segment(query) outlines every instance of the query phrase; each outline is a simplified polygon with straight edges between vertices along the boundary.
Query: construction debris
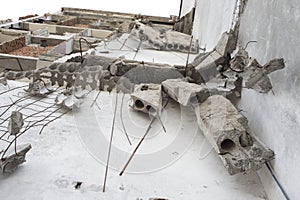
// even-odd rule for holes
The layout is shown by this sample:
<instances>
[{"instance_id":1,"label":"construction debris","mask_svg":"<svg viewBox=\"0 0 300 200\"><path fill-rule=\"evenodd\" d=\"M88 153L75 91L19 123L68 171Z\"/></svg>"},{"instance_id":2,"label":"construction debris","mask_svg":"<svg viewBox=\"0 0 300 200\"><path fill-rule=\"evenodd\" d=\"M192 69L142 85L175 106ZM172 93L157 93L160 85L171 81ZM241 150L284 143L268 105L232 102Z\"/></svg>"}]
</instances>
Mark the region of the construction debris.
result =
<instances>
[{"instance_id":1,"label":"construction debris","mask_svg":"<svg viewBox=\"0 0 300 200\"><path fill-rule=\"evenodd\" d=\"M218 95L215 95L210 97L196 109L196 113L198 124L200 128L214 149L218 154L229 174L232 175L238 173L246 173L260 169L264 163L273 159L274 159L274 152L259 142L250 132L247 123L247 119L242 115L238 111L229 100L222 96Z\"/></svg>"},{"instance_id":2,"label":"construction debris","mask_svg":"<svg viewBox=\"0 0 300 200\"><path fill-rule=\"evenodd\" d=\"M51 82L45 83L43 80L39 79L33 82L34 83L29 83L29 88L24 90L29 93L31 95L45 96L53 92L54 90L51 85Z\"/></svg>"},{"instance_id":3,"label":"construction debris","mask_svg":"<svg viewBox=\"0 0 300 200\"><path fill-rule=\"evenodd\" d=\"M174 51L178 51L188 53L198 53L199 49L198 42L197 40L191 38L191 36L186 34L171 30L160 29L158 30L137 21L136 21L133 27L131 34L132 34L138 37L140 41L145 42L146 42L153 48L159 50Z\"/></svg>"},{"instance_id":4,"label":"construction debris","mask_svg":"<svg viewBox=\"0 0 300 200\"><path fill-rule=\"evenodd\" d=\"M162 107L162 94L161 85L157 84L139 84L141 85L136 85L134 91L131 95L132 103L131 102L131 107L136 110L139 111L153 115L153 116L160 115L160 114Z\"/></svg>"},{"instance_id":5,"label":"construction debris","mask_svg":"<svg viewBox=\"0 0 300 200\"><path fill-rule=\"evenodd\" d=\"M237 39L235 35L231 32L227 33L228 32L224 32L222 35L221 39L219 40L217 45L212 51L204 53L200 53L189 66L187 74L193 78L196 83L200 83L207 82L211 79L215 77L219 72L218 67L226 65L228 61L228 58L233 51L235 50L236 46L236 41Z\"/></svg>"},{"instance_id":6,"label":"construction debris","mask_svg":"<svg viewBox=\"0 0 300 200\"><path fill-rule=\"evenodd\" d=\"M15 147L10 147L3 158L0 160L0 168L3 174L4 173L12 173L18 166L26 161L25 159L27 152L31 149L31 145L29 144L25 144L21 145L18 145L16 148L16 152L14 148Z\"/></svg>"},{"instance_id":7,"label":"construction debris","mask_svg":"<svg viewBox=\"0 0 300 200\"><path fill-rule=\"evenodd\" d=\"M62 93L58 94L55 100L56 104L71 109L75 107L78 108L80 107L81 101L86 95L81 89L82 88L69 88L65 90Z\"/></svg>"},{"instance_id":8,"label":"construction debris","mask_svg":"<svg viewBox=\"0 0 300 200\"><path fill-rule=\"evenodd\" d=\"M20 112L16 111L12 111L9 121L8 126L8 131L10 134L11 135L17 135L20 131L24 123L23 118L23 114Z\"/></svg>"},{"instance_id":9,"label":"construction debris","mask_svg":"<svg viewBox=\"0 0 300 200\"><path fill-rule=\"evenodd\" d=\"M266 93L270 91L272 89L272 85L270 79L268 75L273 72L278 70L281 69L285 68L284 59L282 58L279 59L277 58L270 61L266 64L264 66L260 65L256 59L251 59L245 49L239 49L239 50L235 56L230 63L230 69L240 74L238 75L244 78L244 87L253 89L257 91L262 93Z\"/></svg>"},{"instance_id":10,"label":"construction debris","mask_svg":"<svg viewBox=\"0 0 300 200\"><path fill-rule=\"evenodd\" d=\"M205 85L201 85L193 83L190 83L181 79L168 79L162 83L163 88L164 92L166 92L168 96L179 103L184 106L193 105L198 105L198 104L203 102L208 98L210 94L209 91Z\"/></svg>"}]
</instances>

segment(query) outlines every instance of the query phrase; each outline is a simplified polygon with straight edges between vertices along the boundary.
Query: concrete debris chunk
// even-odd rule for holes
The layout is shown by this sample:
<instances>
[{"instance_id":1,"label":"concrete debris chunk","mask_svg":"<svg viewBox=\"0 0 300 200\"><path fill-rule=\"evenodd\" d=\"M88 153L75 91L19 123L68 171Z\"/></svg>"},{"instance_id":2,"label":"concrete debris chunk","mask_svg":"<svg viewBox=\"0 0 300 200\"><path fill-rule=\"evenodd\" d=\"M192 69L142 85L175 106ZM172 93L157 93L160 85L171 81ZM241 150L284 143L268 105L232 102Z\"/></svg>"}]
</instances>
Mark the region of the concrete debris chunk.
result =
<instances>
[{"instance_id":1,"label":"concrete debris chunk","mask_svg":"<svg viewBox=\"0 0 300 200\"><path fill-rule=\"evenodd\" d=\"M169 79L163 82L162 83L163 89L168 95L168 96L179 103L184 106L192 105L196 105L205 101L209 96L209 91L204 84L200 85L194 83L190 83L181 79Z\"/></svg>"},{"instance_id":2,"label":"concrete debris chunk","mask_svg":"<svg viewBox=\"0 0 300 200\"><path fill-rule=\"evenodd\" d=\"M235 72L239 74L239 76L243 77L244 81L244 87L253 89L261 93L265 93L269 92L272 88L272 85L270 79L268 75L273 72L278 70L281 69L285 68L284 59L282 58L277 58L270 61L266 64L263 66L255 59L250 58L247 51L243 49L239 49L235 56L234 57L230 62L230 69Z\"/></svg>"},{"instance_id":3,"label":"concrete debris chunk","mask_svg":"<svg viewBox=\"0 0 300 200\"><path fill-rule=\"evenodd\" d=\"M221 95L231 100L242 97L241 96L241 92L242 88L243 80L242 78L235 75L235 73L230 72L226 72L221 75L219 75L214 78L210 80L205 84L207 87L209 91L210 95Z\"/></svg>"},{"instance_id":4,"label":"concrete debris chunk","mask_svg":"<svg viewBox=\"0 0 300 200\"><path fill-rule=\"evenodd\" d=\"M135 110L150 114L154 116L159 115L160 115L162 107L162 92L161 85L159 84L138 84L140 85L136 85L134 91L131 95L131 107Z\"/></svg>"},{"instance_id":5,"label":"concrete debris chunk","mask_svg":"<svg viewBox=\"0 0 300 200\"><path fill-rule=\"evenodd\" d=\"M224 32L221 37L216 46L212 51L204 53L199 54L189 66L187 74L193 78L196 83L200 83L207 82L219 74L218 67L219 65L223 66L226 65L227 59L228 61L228 56L233 52L236 47L236 41L237 39L234 34L230 32L231 33Z\"/></svg>"},{"instance_id":6,"label":"concrete debris chunk","mask_svg":"<svg viewBox=\"0 0 300 200\"><path fill-rule=\"evenodd\" d=\"M175 31L171 30L167 30L161 29L158 30L137 21L136 21L131 32L131 34L137 36L141 41L146 42L153 48L159 50L174 51L178 51L188 53L188 52L193 53L198 53L199 49L198 41L196 39L192 39L190 35Z\"/></svg>"},{"instance_id":7,"label":"concrete debris chunk","mask_svg":"<svg viewBox=\"0 0 300 200\"><path fill-rule=\"evenodd\" d=\"M79 108L81 103L81 99L83 99L86 95L86 93L81 90L83 89L79 88L69 88L64 91L56 96L55 101L56 104L71 109L75 107Z\"/></svg>"},{"instance_id":8,"label":"concrete debris chunk","mask_svg":"<svg viewBox=\"0 0 300 200\"><path fill-rule=\"evenodd\" d=\"M46 83L40 79L37 80L32 83L30 83L28 89L26 89L24 90L30 94L30 95L45 96L53 92L54 90L51 85L51 82Z\"/></svg>"},{"instance_id":9,"label":"concrete debris chunk","mask_svg":"<svg viewBox=\"0 0 300 200\"><path fill-rule=\"evenodd\" d=\"M31 149L31 145L29 144L25 144L21 145L17 145L16 150L16 152L14 148L15 147L10 147L3 158L0 161L0 168L3 174L4 173L12 173L18 166L26 161L25 159L27 152Z\"/></svg>"},{"instance_id":10,"label":"concrete debris chunk","mask_svg":"<svg viewBox=\"0 0 300 200\"><path fill-rule=\"evenodd\" d=\"M230 30L229 34L228 32L224 32L221 37L216 46L215 49L220 55L225 56L228 54L231 54L236 48L237 38Z\"/></svg>"},{"instance_id":11,"label":"concrete debris chunk","mask_svg":"<svg viewBox=\"0 0 300 200\"><path fill-rule=\"evenodd\" d=\"M210 97L196 109L196 113L198 124L200 128L219 156L228 172L231 175L238 173L246 173L260 169L265 162L274 159L274 152L259 142L254 135L250 134L246 118L238 112L238 111L229 100L222 96L218 95L210 96Z\"/></svg>"},{"instance_id":12,"label":"concrete debris chunk","mask_svg":"<svg viewBox=\"0 0 300 200\"><path fill-rule=\"evenodd\" d=\"M8 126L8 131L10 134L11 135L17 135L20 131L23 126L24 122L23 118L23 114L21 112L17 111L12 111L9 121Z\"/></svg>"},{"instance_id":13,"label":"concrete debris chunk","mask_svg":"<svg viewBox=\"0 0 300 200\"><path fill-rule=\"evenodd\" d=\"M5 87L7 84L7 80L2 73L1 75L0 73L0 84L4 85Z\"/></svg>"},{"instance_id":14,"label":"concrete debris chunk","mask_svg":"<svg viewBox=\"0 0 300 200\"><path fill-rule=\"evenodd\" d=\"M272 60L267 64L264 66L262 66L254 59L245 69L241 76L243 76L245 85L246 88L250 88L254 89L259 92L263 93L267 93L268 92L272 89L272 85L268 75L272 72L273 72L277 70L282 69L285 67L283 60L284 59L276 59Z\"/></svg>"}]
</instances>

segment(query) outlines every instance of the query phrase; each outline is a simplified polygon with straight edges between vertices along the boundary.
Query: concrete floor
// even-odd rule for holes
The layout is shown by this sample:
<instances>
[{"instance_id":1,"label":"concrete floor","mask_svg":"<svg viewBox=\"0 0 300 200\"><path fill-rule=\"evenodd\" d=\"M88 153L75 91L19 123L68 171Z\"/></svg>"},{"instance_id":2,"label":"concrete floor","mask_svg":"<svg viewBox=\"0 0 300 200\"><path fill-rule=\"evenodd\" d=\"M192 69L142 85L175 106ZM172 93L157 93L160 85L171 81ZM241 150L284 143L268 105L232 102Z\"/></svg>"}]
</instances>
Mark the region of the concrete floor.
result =
<instances>
[{"instance_id":1,"label":"concrete floor","mask_svg":"<svg viewBox=\"0 0 300 200\"><path fill-rule=\"evenodd\" d=\"M24 143L32 143L32 148L27 157L27 162L22 165L11 175L0 175L0 199L12 200L17 199L100 199L142 199L147 200L151 197L186 200L197 199L218 199L222 200L245 199L267 199L264 190L256 173L241 175L229 176L216 154L198 129L193 111L186 108L181 108L174 102L169 103L161 118L168 133L164 133L159 123L154 124L151 132L142 145L130 164L127 173L120 177L119 173L129 155L137 144L147 127L149 120L147 116L134 112L128 105L128 100L125 96L124 105L124 121L133 144L129 146L122 130L120 122L120 113L117 114L116 126L111 161L111 167L108 174L106 193L102 192L105 167L102 158L106 158L108 141L111 128L114 93L110 94L103 92L97 101L101 108L101 111L95 106L91 108L90 104L97 93L92 93L85 101L80 110L66 115L48 126L42 134L38 136L38 128L26 134L19 140L19 144ZM8 82L11 88L24 84L17 82ZM80 189L75 190L74 186L77 181L83 182ZM9 101L8 96L2 96L0 101L4 103ZM1 85L0 91L6 89ZM12 92L16 94L18 90Z\"/></svg>"}]
</instances>

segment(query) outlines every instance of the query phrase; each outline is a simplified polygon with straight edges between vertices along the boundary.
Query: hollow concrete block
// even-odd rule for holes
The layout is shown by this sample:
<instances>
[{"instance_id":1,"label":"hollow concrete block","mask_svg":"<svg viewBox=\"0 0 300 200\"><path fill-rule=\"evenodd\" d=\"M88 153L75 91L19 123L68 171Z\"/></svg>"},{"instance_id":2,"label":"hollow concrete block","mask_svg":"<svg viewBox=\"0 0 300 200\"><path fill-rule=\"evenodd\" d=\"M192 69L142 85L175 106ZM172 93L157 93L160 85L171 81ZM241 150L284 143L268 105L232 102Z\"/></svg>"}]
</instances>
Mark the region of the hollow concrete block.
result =
<instances>
[{"instance_id":1,"label":"hollow concrete block","mask_svg":"<svg viewBox=\"0 0 300 200\"><path fill-rule=\"evenodd\" d=\"M274 152L258 141L254 135L250 133L247 123L247 119L242 115L238 111L232 104L231 102L224 97L219 95L210 96L210 97L196 108L196 113L198 125L221 159L230 176L237 173L246 173L260 169L265 162L274 158Z\"/></svg>"},{"instance_id":2,"label":"hollow concrete block","mask_svg":"<svg viewBox=\"0 0 300 200\"><path fill-rule=\"evenodd\" d=\"M162 92L161 85L159 84L140 84L135 86L134 91L131 95L131 101L132 99L131 107L135 110L139 111L153 115L160 115L162 107Z\"/></svg>"}]
</instances>

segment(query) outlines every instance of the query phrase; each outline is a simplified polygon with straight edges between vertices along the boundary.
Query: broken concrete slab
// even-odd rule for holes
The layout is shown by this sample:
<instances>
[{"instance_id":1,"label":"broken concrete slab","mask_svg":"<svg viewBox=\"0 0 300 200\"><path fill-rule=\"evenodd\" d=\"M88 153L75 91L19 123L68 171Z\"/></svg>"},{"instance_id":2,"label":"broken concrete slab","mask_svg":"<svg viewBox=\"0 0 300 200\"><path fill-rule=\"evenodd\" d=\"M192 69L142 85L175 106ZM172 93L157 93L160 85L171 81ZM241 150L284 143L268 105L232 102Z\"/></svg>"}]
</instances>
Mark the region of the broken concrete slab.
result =
<instances>
[{"instance_id":1,"label":"broken concrete slab","mask_svg":"<svg viewBox=\"0 0 300 200\"><path fill-rule=\"evenodd\" d=\"M196 109L196 113L198 124L200 128L214 149L218 154L229 174L232 175L238 173L246 173L260 169L265 162L274 159L274 152L258 141L255 136L250 133L247 120L244 116L240 114L230 101L224 97L219 95L210 96L210 97Z\"/></svg>"},{"instance_id":2,"label":"broken concrete slab","mask_svg":"<svg viewBox=\"0 0 300 200\"><path fill-rule=\"evenodd\" d=\"M5 155L0 161L0 168L3 174L4 173L12 173L18 166L26 161L25 159L27 152L31 149L31 145L29 144L24 144L22 145L17 145L16 148L16 152L15 149L12 145L10 148L9 148Z\"/></svg>"},{"instance_id":3,"label":"broken concrete slab","mask_svg":"<svg viewBox=\"0 0 300 200\"><path fill-rule=\"evenodd\" d=\"M171 30L160 29L158 30L137 21L136 21L131 32L131 34L137 36L137 39L138 37L140 41L146 42L153 48L158 50L175 51L183 52L188 53L198 53L199 49L199 45L197 40L192 38L191 37L190 35L175 31Z\"/></svg>"},{"instance_id":4,"label":"broken concrete slab","mask_svg":"<svg viewBox=\"0 0 300 200\"><path fill-rule=\"evenodd\" d=\"M216 46L212 51L199 54L189 66L188 68L187 75L191 76L191 78L193 78L196 83L200 83L207 82L211 79L215 77L219 72L218 67L219 65L223 66L227 64L228 58L231 53L235 50L236 46L237 39L231 30L228 34L228 32L224 32L221 37Z\"/></svg>"},{"instance_id":5,"label":"broken concrete slab","mask_svg":"<svg viewBox=\"0 0 300 200\"><path fill-rule=\"evenodd\" d=\"M234 35L232 31L228 32L224 32L221 37L216 46L215 49L219 54L225 57L227 54L231 54L236 48L237 41L237 37Z\"/></svg>"},{"instance_id":6,"label":"broken concrete slab","mask_svg":"<svg viewBox=\"0 0 300 200\"><path fill-rule=\"evenodd\" d=\"M192 79L193 78L196 83L204 83L208 81L214 77L219 73L217 69L217 66L225 61L224 57L221 55L216 51L213 51L206 54L202 54L202 56L196 58L191 64L188 69L187 75L190 75Z\"/></svg>"},{"instance_id":7,"label":"broken concrete slab","mask_svg":"<svg viewBox=\"0 0 300 200\"><path fill-rule=\"evenodd\" d=\"M179 103L184 106L192 105L193 106L203 102L210 96L209 91L205 85L199 85L194 83L190 83L181 79L169 79L163 82L162 81L163 91L167 93L168 96Z\"/></svg>"},{"instance_id":8,"label":"broken concrete slab","mask_svg":"<svg viewBox=\"0 0 300 200\"><path fill-rule=\"evenodd\" d=\"M135 110L150 114L154 116L159 115L160 115L162 107L162 92L161 85L157 84L141 84L135 86L134 91L130 96L131 96L132 103L131 101L131 107Z\"/></svg>"}]
</instances>

